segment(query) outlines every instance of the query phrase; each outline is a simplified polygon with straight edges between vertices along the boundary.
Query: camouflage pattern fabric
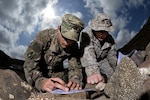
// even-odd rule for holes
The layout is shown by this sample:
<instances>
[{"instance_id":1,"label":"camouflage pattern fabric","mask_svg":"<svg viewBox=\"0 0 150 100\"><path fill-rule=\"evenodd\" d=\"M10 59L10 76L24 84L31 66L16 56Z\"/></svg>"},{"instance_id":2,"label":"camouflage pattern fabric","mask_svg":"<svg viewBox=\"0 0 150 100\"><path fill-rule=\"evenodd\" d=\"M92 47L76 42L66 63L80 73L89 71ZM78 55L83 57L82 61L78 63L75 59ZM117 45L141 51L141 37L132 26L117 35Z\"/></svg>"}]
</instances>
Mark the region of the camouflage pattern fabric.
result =
<instances>
[{"instance_id":1,"label":"camouflage pattern fabric","mask_svg":"<svg viewBox=\"0 0 150 100\"><path fill-rule=\"evenodd\" d=\"M27 50L25 54L25 59L24 68L26 79L30 85L31 85L35 88L40 91L41 87L41 83L44 79L52 77L59 77L63 79L65 80L63 81L67 81L67 79L75 81L81 84L82 80L82 76L80 63L77 56L79 56L78 51L77 44L75 44L71 47L66 50L65 50L62 48L60 46L57 39L57 34L58 36L57 30L51 29L45 29L47 30L40 31L37 35L33 42L30 45ZM65 69L63 65L63 61L66 59L68 59L69 65L68 69Z\"/></svg>"},{"instance_id":2,"label":"camouflage pattern fabric","mask_svg":"<svg viewBox=\"0 0 150 100\"><path fill-rule=\"evenodd\" d=\"M82 30L82 36L81 40L82 38L81 45L81 51L83 51L83 53L81 59L82 66L85 67L85 71L87 75L88 76L92 75L94 73L101 73L105 74L109 79L110 77L113 73L115 69L117 62L117 53L115 45L113 38L109 35L106 40L105 40L103 45L100 44L100 43L93 34L91 29L90 27L86 27L86 28Z\"/></svg>"},{"instance_id":3,"label":"camouflage pattern fabric","mask_svg":"<svg viewBox=\"0 0 150 100\"><path fill-rule=\"evenodd\" d=\"M114 27L111 21L111 20L108 15L104 13L102 13L98 14L95 18L95 19L92 20L90 24L90 28L95 31L100 31L101 30L109 32L113 32L114 31Z\"/></svg>"},{"instance_id":4,"label":"camouflage pattern fabric","mask_svg":"<svg viewBox=\"0 0 150 100\"><path fill-rule=\"evenodd\" d=\"M66 38L71 40L78 41L78 39L80 32L84 27L84 24L82 20L71 14L67 14L63 16L62 20L61 29L62 35Z\"/></svg>"}]
</instances>

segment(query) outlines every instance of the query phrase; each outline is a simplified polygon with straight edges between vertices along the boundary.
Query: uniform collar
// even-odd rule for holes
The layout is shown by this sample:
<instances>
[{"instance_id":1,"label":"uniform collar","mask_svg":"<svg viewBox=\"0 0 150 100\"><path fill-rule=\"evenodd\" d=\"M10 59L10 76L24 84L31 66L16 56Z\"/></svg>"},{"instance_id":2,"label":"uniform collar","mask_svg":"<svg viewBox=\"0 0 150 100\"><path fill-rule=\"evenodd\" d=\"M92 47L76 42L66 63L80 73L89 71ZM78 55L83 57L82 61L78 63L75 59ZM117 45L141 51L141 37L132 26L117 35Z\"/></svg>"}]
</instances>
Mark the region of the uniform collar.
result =
<instances>
[{"instance_id":1,"label":"uniform collar","mask_svg":"<svg viewBox=\"0 0 150 100\"><path fill-rule=\"evenodd\" d=\"M103 50L107 48L111 47L111 43L105 42L101 49Z\"/></svg>"},{"instance_id":2,"label":"uniform collar","mask_svg":"<svg viewBox=\"0 0 150 100\"><path fill-rule=\"evenodd\" d=\"M58 32L56 32L51 42L50 49L52 52L56 53L60 53L62 49L58 40Z\"/></svg>"},{"instance_id":3,"label":"uniform collar","mask_svg":"<svg viewBox=\"0 0 150 100\"><path fill-rule=\"evenodd\" d=\"M50 51L53 53L58 54L62 53L68 55L70 54L67 54L61 46L58 40L58 32L56 32L51 42Z\"/></svg>"}]
</instances>

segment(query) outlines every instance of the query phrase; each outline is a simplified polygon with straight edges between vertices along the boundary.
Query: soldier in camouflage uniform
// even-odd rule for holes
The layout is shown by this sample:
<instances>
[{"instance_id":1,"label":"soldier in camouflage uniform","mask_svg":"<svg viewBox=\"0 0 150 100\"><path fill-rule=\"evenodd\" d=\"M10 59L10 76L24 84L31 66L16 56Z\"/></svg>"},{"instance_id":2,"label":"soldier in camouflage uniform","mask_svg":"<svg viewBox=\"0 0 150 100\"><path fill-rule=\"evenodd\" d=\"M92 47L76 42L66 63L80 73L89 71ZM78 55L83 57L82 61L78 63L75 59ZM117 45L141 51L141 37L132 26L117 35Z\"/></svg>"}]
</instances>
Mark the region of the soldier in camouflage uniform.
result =
<instances>
[{"instance_id":1,"label":"soldier in camouflage uniform","mask_svg":"<svg viewBox=\"0 0 150 100\"><path fill-rule=\"evenodd\" d=\"M49 92L56 88L63 89L61 90L67 91L70 89L81 89L82 87L82 73L80 61L79 56L79 52L77 43L79 34L82 29L84 28L84 24L80 19L75 16L71 14L65 14L62 19L61 27L60 25L57 29L47 29L39 32L36 36L34 40L30 45L27 50L25 54L25 60L24 67L25 75L27 82L37 90L40 92L47 91ZM63 65L63 60L68 59L69 68L65 68Z\"/></svg>"},{"instance_id":2,"label":"soldier in camouflage uniform","mask_svg":"<svg viewBox=\"0 0 150 100\"><path fill-rule=\"evenodd\" d=\"M90 25L83 29L81 33L83 35L80 37L81 45L81 49L82 53L81 62L83 67L85 67L85 72L87 76L87 83L91 84L95 84L101 82L106 82L110 77L113 73L115 69L117 62L117 53L115 44L114 40L110 34L108 33L111 32L115 29L114 28L109 17L105 14L103 13L96 15L96 18L91 21Z\"/></svg>"}]
</instances>

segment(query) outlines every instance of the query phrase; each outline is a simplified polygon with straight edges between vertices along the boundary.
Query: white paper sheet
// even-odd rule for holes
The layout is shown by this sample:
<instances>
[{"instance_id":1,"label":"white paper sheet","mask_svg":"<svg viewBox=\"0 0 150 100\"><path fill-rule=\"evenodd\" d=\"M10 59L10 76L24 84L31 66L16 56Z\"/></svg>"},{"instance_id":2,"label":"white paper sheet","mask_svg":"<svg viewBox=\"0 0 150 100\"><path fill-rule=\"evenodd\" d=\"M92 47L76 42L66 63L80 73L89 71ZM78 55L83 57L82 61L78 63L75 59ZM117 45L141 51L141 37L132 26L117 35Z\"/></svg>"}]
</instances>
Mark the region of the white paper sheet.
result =
<instances>
[{"instance_id":1,"label":"white paper sheet","mask_svg":"<svg viewBox=\"0 0 150 100\"><path fill-rule=\"evenodd\" d=\"M130 53L125 55L120 52L118 54L118 59L117 63L118 65L123 57L128 57L133 56L131 55L137 52L137 50L132 50Z\"/></svg>"},{"instance_id":2,"label":"white paper sheet","mask_svg":"<svg viewBox=\"0 0 150 100\"><path fill-rule=\"evenodd\" d=\"M83 92L88 91L96 91L96 89L88 89L76 90L71 90L67 92L64 91L59 89L56 89L54 90L50 93L57 94L70 94Z\"/></svg>"}]
</instances>

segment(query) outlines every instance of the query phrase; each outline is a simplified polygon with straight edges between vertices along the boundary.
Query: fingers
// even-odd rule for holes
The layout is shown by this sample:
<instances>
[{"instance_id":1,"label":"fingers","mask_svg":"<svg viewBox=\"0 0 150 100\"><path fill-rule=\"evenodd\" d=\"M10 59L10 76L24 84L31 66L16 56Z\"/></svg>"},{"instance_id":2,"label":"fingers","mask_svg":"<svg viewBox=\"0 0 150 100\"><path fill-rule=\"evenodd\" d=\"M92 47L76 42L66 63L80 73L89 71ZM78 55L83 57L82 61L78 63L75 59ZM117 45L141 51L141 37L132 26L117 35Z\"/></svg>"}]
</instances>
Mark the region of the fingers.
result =
<instances>
[{"instance_id":1,"label":"fingers","mask_svg":"<svg viewBox=\"0 0 150 100\"><path fill-rule=\"evenodd\" d=\"M60 89L64 91L69 91L69 89L70 88L66 87L66 85L58 84L60 83L55 82L54 85L54 87Z\"/></svg>"},{"instance_id":2,"label":"fingers","mask_svg":"<svg viewBox=\"0 0 150 100\"><path fill-rule=\"evenodd\" d=\"M45 80L44 80L41 86L41 88L44 92L45 91L51 92L54 88L54 84L51 80L47 79Z\"/></svg>"},{"instance_id":3,"label":"fingers","mask_svg":"<svg viewBox=\"0 0 150 100\"><path fill-rule=\"evenodd\" d=\"M53 89L57 88L61 89L65 91L68 91L69 90L66 86L65 82L59 78L51 78L44 80L41 87L42 87L42 90L45 91L51 92Z\"/></svg>"},{"instance_id":4,"label":"fingers","mask_svg":"<svg viewBox=\"0 0 150 100\"><path fill-rule=\"evenodd\" d=\"M67 85L68 88L69 86L70 90L78 90L83 88L77 83L72 81L69 81Z\"/></svg>"},{"instance_id":5,"label":"fingers","mask_svg":"<svg viewBox=\"0 0 150 100\"><path fill-rule=\"evenodd\" d=\"M99 81L97 82L104 82L105 81L103 76L100 74L98 74L97 78Z\"/></svg>"},{"instance_id":6,"label":"fingers","mask_svg":"<svg viewBox=\"0 0 150 100\"><path fill-rule=\"evenodd\" d=\"M74 90L76 87L77 83L71 81L68 83L71 83L69 87L70 87L71 90Z\"/></svg>"},{"instance_id":7,"label":"fingers","mask_svg":"<svg viewBox=\"0 0 150 100\"><path fill-rule=\"evenodd\" d=\"M45 91L50 92L54 89L53 86L47 85L44 90Z\"/></svg>"},{"instance_id":8,"label":"fingers","mask_svg":"<svg viewBox=\"0 0 150 100\"><path fill-rule=\"evenodd\" d=\"M87 83L92 84L98 83L97 82L98 79L97 78L88 77L87 79Z\"/></svg>"},{"instance_id":9,"label":"fingers","mask_svg":"<svg viewBox=\"0 0 150 100\"><path fill-rule=\"evenodd\" d=\"M62 79L58 78L50 78L50 81L51 79L54 83L54 87L57 88L61 89L65 91L69 91L69 89L70 88L66 87L66 84Z\"/></svg>"},{"instance_id":10,"label":"fingers","mask_svg":"<svg viewBox=\"0 0 150 100\"><path fill-rule=\"evenodd\" d=\"M82 85L81 87L80 84L77 83L72 81L69 81L68 84L65 84L65 83L62 79L58 78L50 78L48 79L44 81L43 80L42 86L42 90L50 92L54 89L56 88L60 89L64 91L69 91L69 89L72 90L77 90L82 89Z\"/></svg>"},{"instance_id":11,"label":"fingers","mask_svg":"<svg viewBox=\"0 0 150 100\"><path fill-rule=\"evenodd\" d=\"M62 85L65 85L66 84L62 79L58 78L50 78L50 80L53 80L51 81L56 82Z\"/></svg>"},{"instance_id":12,"label":"fingers","mask_svg":"<svg viewBox=\"0 0 150 100\"><path fill-rule=\"evenodd\" d=\"M102 75L100 74L94 74L92 75L87 78L87 83L92 84L94 84L100 82L104 82L104 79Z\"/></svg>"},{"instance_id":13,"label":"fingers","mask_svg":"<svg viewBox=\"0 0 150 100\"><path fill-rule=\"evenodd\" d=\"M70 88L73 82L71 81L70 80L66 86Z\"/></svg>"},{"instance_id":14,"label":"fingers","mask_svg":"<svg viewBox=\"0 0 150 100\"><path fill-rule=\"evenodd\" d=\"M83 87L79 85L81 84L77 84L75 88L75 90L81 90L82 88Z\"/></svg>"}]
</instances>

